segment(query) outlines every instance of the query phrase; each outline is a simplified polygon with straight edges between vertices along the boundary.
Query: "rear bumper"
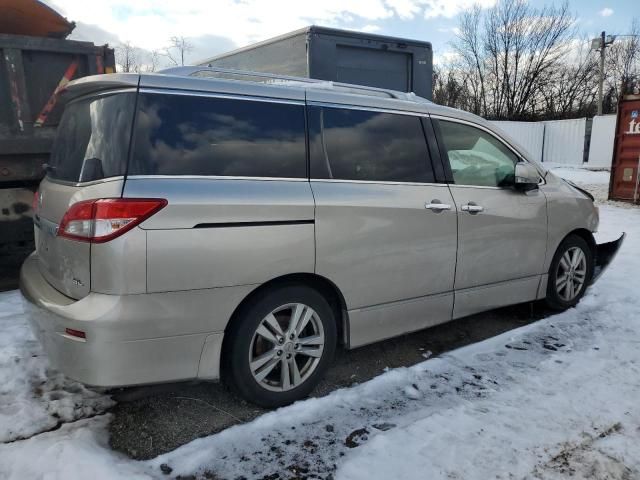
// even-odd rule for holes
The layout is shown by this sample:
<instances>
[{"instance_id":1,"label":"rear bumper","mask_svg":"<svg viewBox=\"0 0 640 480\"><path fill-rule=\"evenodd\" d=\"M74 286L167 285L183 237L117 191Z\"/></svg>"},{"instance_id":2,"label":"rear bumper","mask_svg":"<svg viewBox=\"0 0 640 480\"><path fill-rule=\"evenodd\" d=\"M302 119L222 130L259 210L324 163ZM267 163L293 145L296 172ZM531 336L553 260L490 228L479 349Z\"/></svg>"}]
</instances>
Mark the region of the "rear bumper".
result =
<instances>
[{"instance_id":1,"label":"rear bumper","mask_svg":"<svg viewBox=\"0 0 640 480\"><path fill-rule=\"evenodd\" d=\"M65 296L48 284L39 271L37 257L34 252L24 263L20 275L20 288L24 297L25 311L34 332L46 351L53 366L68 376L85 384L104 387L125 386L200 378L213 380L219 377L219 361L224 329L235 307L251 287L235 287L206 290L130 295L108 295L92 293L78 301ZM85 340L64 333L67 328L86 332Z\"/></svg>"},{"instance_id":2,"label":"rear bumper","mask_svg":"<svg viewBox=\"0 0 640 480\"><path fill-rule=\"evenodd\" d=\"M592 284L596 282L608 267L617 254L627 234L623 233L617 240L600 244L598 243L595 258L595 266L591 282Z\"/></svg>"}]
</instances>

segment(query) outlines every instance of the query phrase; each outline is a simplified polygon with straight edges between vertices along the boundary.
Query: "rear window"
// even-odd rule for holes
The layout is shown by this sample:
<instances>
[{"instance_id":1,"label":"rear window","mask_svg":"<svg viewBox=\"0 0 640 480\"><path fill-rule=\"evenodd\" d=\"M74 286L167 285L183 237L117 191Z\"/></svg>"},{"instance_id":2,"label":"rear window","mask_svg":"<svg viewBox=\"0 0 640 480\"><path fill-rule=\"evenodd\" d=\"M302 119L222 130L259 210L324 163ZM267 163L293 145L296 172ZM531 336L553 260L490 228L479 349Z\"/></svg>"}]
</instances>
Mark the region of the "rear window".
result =
<instances>
[{"instance_id":1,"label":"rear window","mask_svg":"<svg viewBox=\"0 0 640 480\"><path fill-rule=\"evenodd\" d=\"M135 100L135 92L115 94L75 101L67 105L58 128L49 163L48 176L53 179L74 182L86 182L125 174L129 147Z\"/></svg>"},{"instance_id":2,"label":"rear window","mask_svg":"<svg viewBox=\"0 0 640 480\"><path fill-rule=\"evenodd\" d=\"M301 178L306 177L306 158L304 106L296 104L259 101L253 100L165 94L141 94L139 98L133 153L129 170L129 175L198 175Z\"/></svg>"}]
</instances>

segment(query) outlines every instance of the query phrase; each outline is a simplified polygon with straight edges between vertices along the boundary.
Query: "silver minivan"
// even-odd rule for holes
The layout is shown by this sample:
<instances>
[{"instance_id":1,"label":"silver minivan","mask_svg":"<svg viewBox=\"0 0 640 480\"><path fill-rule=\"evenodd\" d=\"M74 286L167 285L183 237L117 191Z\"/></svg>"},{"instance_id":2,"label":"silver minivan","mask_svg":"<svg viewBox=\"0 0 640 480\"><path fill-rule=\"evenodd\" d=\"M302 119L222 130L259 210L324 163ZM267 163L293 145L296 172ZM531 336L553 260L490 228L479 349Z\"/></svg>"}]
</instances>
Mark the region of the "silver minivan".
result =
<instances>
[{"instance_id":1,"label":"silver minivan","mask_svg":"<svg viewBox=\"0 0 640 480\"><path fill-rule=\"evenodd\" d=\"M465 112L439 106L409 94L373 88L200 67L183 67L161 74L117 74L89 77L70 83L64 94L66 105L46 174L34 199L36 250L21 267L21 286L29 318L53 365L70 377L90 385L109 387L193 379L224 380L248 400L267 407L283 405L307 396L326 371L338 346L350 349L505 305L544 299L554 310L572 307L615 254L622 240L596 246L598 211L590 195L526 158L525 152L487 121Z\"/></svg>"}]
</instances>

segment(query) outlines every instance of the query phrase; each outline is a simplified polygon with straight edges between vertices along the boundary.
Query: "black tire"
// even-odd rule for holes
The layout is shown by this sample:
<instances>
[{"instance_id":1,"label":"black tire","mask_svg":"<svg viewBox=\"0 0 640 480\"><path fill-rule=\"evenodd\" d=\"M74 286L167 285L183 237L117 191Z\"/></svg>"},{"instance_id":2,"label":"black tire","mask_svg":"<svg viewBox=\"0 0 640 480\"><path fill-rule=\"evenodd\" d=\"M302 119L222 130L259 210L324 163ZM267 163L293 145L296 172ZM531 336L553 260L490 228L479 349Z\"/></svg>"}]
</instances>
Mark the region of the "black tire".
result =
<instances>
[{"instance_id":1,"label":"black tire","mask_svg":"<svg viewBox=\"0 0 640 480\"><path fill-rule=\"evenodd\" d=\"M223 381L241 396L250 402L263 407L272 408L286 405L308 396L324 375L332 361L336 349L337 332L334 312L325 298L313 288L299 285L286 285L267 289L259 293L239 311L226 335L223 356ZM250 369L250 355L254 348L254 335L266 316L280 307L289 304L303 304L313 309L317 315L314 319L321 322L324 335L324 346L319 361L306 379L296 387L286 391L271 391L255 378ZM282 365L277 365L272 375L276 375ZM304 357L298 357L305 361Z\"/></svg>"},{"instance_id":2,"label":"black tire","mask_svg":"<svg viewBox=\"0 0 640 480\"><path fill-rule=\"evenodd\" d=\"M554 256L549 270L546 297L545 301L547 306L554 310L563 311L576 305L584 295L593 275L594 261L594 254L591 247L586 240L576 234L571 234L564 239L558 248ZM579 249L585 254L586 268L585 280L572 298L568 299L564 298L560 292L557 285L557 279L564 271L560 264L563 257L566 253L575 248Z\"/></svg>"}]
</instances>

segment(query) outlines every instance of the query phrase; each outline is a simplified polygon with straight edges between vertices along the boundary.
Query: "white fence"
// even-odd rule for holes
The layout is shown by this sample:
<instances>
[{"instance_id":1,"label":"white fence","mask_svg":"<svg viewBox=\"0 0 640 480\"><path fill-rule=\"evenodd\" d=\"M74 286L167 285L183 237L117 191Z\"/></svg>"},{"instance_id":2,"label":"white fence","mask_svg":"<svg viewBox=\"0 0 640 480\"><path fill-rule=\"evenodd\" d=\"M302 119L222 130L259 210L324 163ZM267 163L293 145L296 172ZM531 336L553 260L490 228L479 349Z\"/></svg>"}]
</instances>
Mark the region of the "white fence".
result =
<instances>
[{"instance_id":1,"label":"white fence","mask_svg":"<svg viewBox=\"0 0 640 480\"><path fill-rule=\"evenodd\" d=\"M545 122L545 133L543 155L543 162L555 163L579 166L583 164L584 159L586 118L578 119L554 121Z\"/></svg>"},{"instance_id":2,"label":"white fence","mask_svg":"<svg viewBox=\"0 0 640 480\"><path fill-rule=\"evenodd\" d=\"M599 167L611 167L614 144L616 121L616 115L606 115L604 116L598 116L594 117L592 126L588 162L588 166Z\"/></svg>"},{"instance_id":3,"label":"white fence","mask_svg":"<svg viewBox=\"0 0 640 480\"><path fill-rule=\"evenodd\" d=\"M492 123L497 126L508 134L524 148L531 158L539 162L543 162L542 154L543 150L545 129L544 122L526 122L504 121L493 121Z\"/></svg>"},{"instance_id":4,"label":"white fence","mask_svg":"<svg viewBox=\"0 0 640 480\"><path fill-rule=\"evenodd\" d=\"M586 118L566 120L535 122L522 122L500 121L491 122L507 133L527 151L533 159L542 162L575 166L610 167L612 158L615 129L615 115L595 116L591 124L589 142L585 142L589 122ZM585 153L585 145L589 145L589 150Z\"/></svg>"}]
</instances>

